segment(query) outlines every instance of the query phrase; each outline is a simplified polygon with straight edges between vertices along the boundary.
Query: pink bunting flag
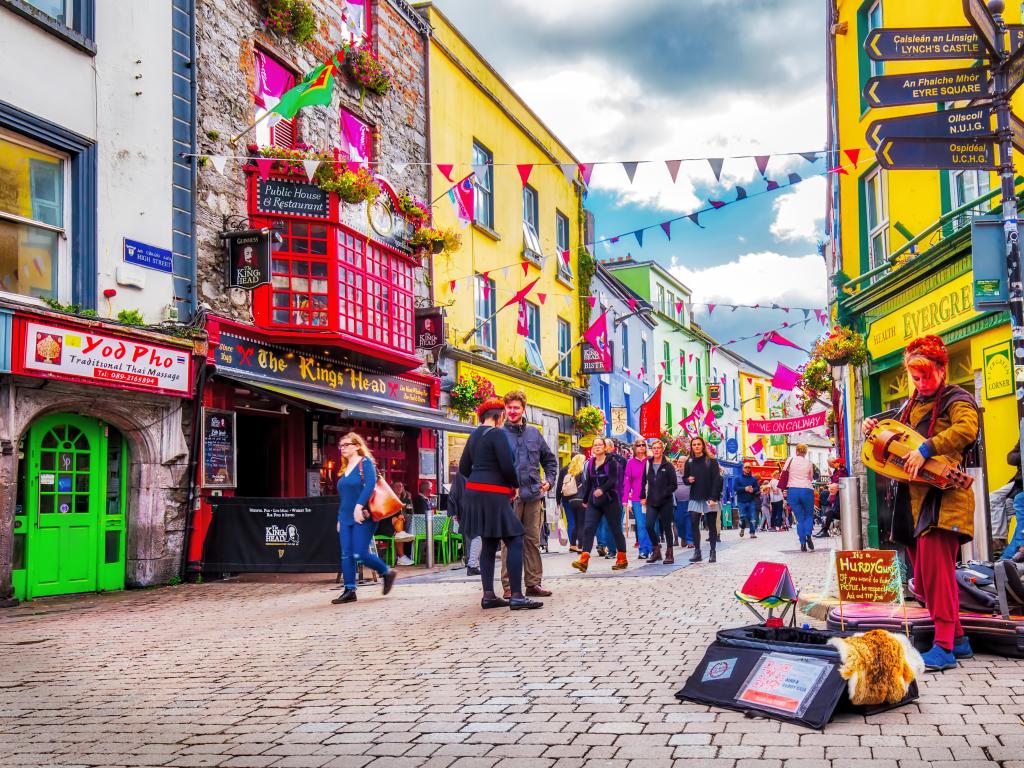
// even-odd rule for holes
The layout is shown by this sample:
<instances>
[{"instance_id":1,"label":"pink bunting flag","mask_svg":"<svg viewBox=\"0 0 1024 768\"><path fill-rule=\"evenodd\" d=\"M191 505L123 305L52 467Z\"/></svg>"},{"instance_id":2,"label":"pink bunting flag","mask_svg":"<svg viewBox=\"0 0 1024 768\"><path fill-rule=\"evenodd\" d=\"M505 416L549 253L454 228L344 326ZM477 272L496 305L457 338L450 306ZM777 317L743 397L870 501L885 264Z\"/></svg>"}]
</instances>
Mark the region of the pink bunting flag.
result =
<instances>
[{"instance_id":1,"label":"pink bunting flag","mask_svg":"<svg viewBox=\"0 0 1024 768\"><path fill-rule=\"evenodd\" d=\"M262 181L266 181L268 177L272 166L275 161L273 158L258 158L254 160L257 167L258 173Z\"/></svg>"},{"instance_id":2,"label":"pink bunting flag","mask_svg":"<svg viewBox=\"0 0 1024 768\"><path fill-rule=\"evenodd\" d=\"M482 291L485 302L488 301L491 290L490 283L485 280L482 286Z\"/></svg>"},{"instance_id":3,"label":"pink bunting flag","mask_svg":"<svg viewBox=\"0 0 1024 768\"><path fill-rule=\"evenodd\" d=\"M454 181L451 176L451 174L454 168L454 164L437 164L437 168L448 181L454 183Z\"/></svg>"},{"instance_id":4,"label":"pink bunting flag","mask_svg":"<svg viewBox=\"0 0 1024 768\"><path fill-rule=\"evenodd\" d=\"M746 382L747 380L748 385L753 383L753 381L752 377L746 377Z\"/></svg>"},{"instance_id":5,"label":"pink bunting flag","mask_svg":"<svg viewBox=\"0 0 1024 768\"><path fill-rule=\"evenodd\" d=\"M663 369L666 369L667 367L667 361L660 361L660 364Z\"/></svg>"},{"instance_id":6,"label":"pink bunting flag","mask_svg":"<svg viewBox=\"0 0 1024 768\"><path fill-rule=\"evenodd\" d=\"M708 200L709 204L716 210L728 204L723 201L715 200Z\"/></svg>"},{"instance_id":7,"label":"pink bunting flag","mask_svg":"<svg viewBox=\"0 0 1024 768\"><path fill-rule=\"evenodd\" d=\"M589 187L594 164L595 163L580 163L578 167L585 186Z\"/></svg>"},{"instance_id":8,"label":"pink bunting flag","mask_svg":"<svg viewBox=\"0 0 1024 768\"><path fill-rule=\"evenodd\" d=\"M659 383L663 381L664 379L664 375L662 374L658 374L658 377Z\"/></svg>"},{"instance_id":9,"label":"pink bunting flag","mask_svg":"<svg viewBox=\"0 0 1024 768\"><path fill-rule=\"evenodd\" d=\"M689 353L688 358L689 362L692 362L693 358L693 353Z\"/></svg>"},{"instance_id":10,"label":"pink bunting flag","mask_svg":"<svg viewBox=\"0 0 1024 768\"><path fill-rule=\"evenodd\" d=\"M767 180L767 191L773 191L779 189L780 187L779 183L775 181L771 180Z\"/></svg>"},{"instance_id":11,"label":"pink bunting flag","mask_svg":"<svg viewBox=\"0 0 1024 768\"><path fill-rule=\"evenodd\" d=\"M636 310L637 304L637 300L633 298L627 299L627 303L629 307L631 312Z\"/></svg>"},{"instance_id":12,"label":"pink bunting flag","mask_svg":"<svg viewBox=\"0 0 1024 768\"><path fill-rule=\"evenodd\" d=\"M684 365L685 359L685 355L681 352L679 357L679 361L681 366Z\"/></svg>"},{"instance_id":13,"label":"pink bunting flag","mask_svg":"<svg viewBox=\"0 0 1024 768\"><path fill-rule=\"evenodd\" d=\"M789 323L787 322L783 322L782 325L783 328L785 328L789 327Z\"/></svg>"},{"instance_id":14,"label":"pink bunting flag","mask_svg":"<svg viewBox=\"0 0 1024 768\"><path fill-rule=\"evenodd\" d=\"M517 169L524 187L527 185L534 166L533 164L517 164Z\"/></svg>"},{"instance_id":15,"label":"pink bunting flag","mask_svg":"<svg viewBox=\"0 0 1024 768\"><path fill-rule=\"evenodd\" d=\"M677 315L681 314L684 306L684 302L682 301L678 301L675 303L675 307L676 313Z\"/></svg>"},{"instance_id":16,"label":"pink bunting flag","mask_svg":"<svg viewBox=\"0 0 1024 768\"><path fill-rule=\"evenodd\" d=\"M592 309L596 306L597 300L597 296L590 295L586 297L589 305Z\"/></svg>"},{"instance_id":17,"label":"pink bunting flag","mask_svg":"<svg viewBox=\"0 0 1024 768\"><path fill-rule=\"evenodd\" d=\"M614 236L609 239L612 244L618 243L620 238L618 236Z\"/></svg>"},{"instance_id":18,"label":"pink bunting flag","mask_svg":"<svg viewBox=\"0 0 1024 768\"><path fill-rule=\"evenodd\" d=\"M771 383L772 387L781 391L792 391L800 378L800 374L796 371L787 367L781 363L777 363L777 367Z\"/></svg>"},{"instance_id":19,"label":"pink bunting flag","mask_svg":"<svg viewBox=\"0 0 1024 768\"><path fill-rule=\"evenodd\" d=\"M538 292L537 295L538 300L541 305L544 305L547 297L547 294Z\"/></svg>"},{"instance_id":20,"label":"pink bunting flag","mask_svg":"<svg viewBox=\"0 0 1024 768\"><path fill-rule=\"evenodd\" d=\"M523 260L520 264L525 278L528 275L529 265L528 261Z\"/></svg>"},{"instance_id":21,"label":"pink bunting flag","mask_svg":"<svg viewBox=\"0 0 1024 768\"><path fill-rule=\"evenodd\" d=\"M665 160L666 166L673 182L676 183L678 174L682 160Z\"/></svg>"},{"instance_id":22,"label":"pink bunting flag","mask_svg":"<svg viewBox=\"0 0 1024 768\"><path fill-rule=\"evenodd\" d=\"M688 383L692 383L694 377L692 376L694 375L689 375L688 378Z\"/></svg>"},{"instance_id":23,"label":"pink bunting flag","mask_svg":"<svg viewBox=\"0 0 1024 768\"><path fill-rule=\"evenodd\" d=\"M570 250L565 250L561 252L561 257L564 263L568 266L570 263Z\"/></svg>"},{"instance_id":24,"label":"pink bunting flag","mask_svg":"<svg viewBox=\"0 0 1024 768\"><path fill-rule=\"evenodd\" d=\"M768 343L773 343L781 346L785 346L797 349L801 349L798 345L787 339L776 331L772 330L764 334L758 342L756 348L758 352L762 352Z\"/></svg>"},{"instance_id":25,"label":"pink bunting flag","mask_svg":"<svg viewBox=\"0 0 1024 768\"><path fill-rule=\"evenodd\" d=\"M660 224L661 229L663 230L666 236L669 241L671 240L671 221L667 221Z\"/></svg>"},{"instance_id":26,"label":"pink bunting flag","mask_svg":"<svg viewBox=\"0 0 1024 768\"><path fill-rule=\"evenodd\" d=\"M714 304L707 304L709 315L714 311L716 305Z\"/></svg>"},{"instance_id":27,"label":"pink bunting flag","mask_svg":"<svg viewBox=\"0 0 1024 768\"><path fill-rule=\"evenodd\" d=\"M761 156L755 156L755 162L758 170L763 177L766 174L767 166L770 159L770 155L763 155Z\"/></svg>"},{"instance_id":28,"label":"pink bunting flag","mask_svg":"<svg viewBox=\"0 0 1024 768\"><path fill-rule=\"evenodd\" d=\"M827 324L827 313L822 310L815 310L815 314L818 321L824 325Z\"/></svg>"},{"instance_id":29,"label":"pink bunting flag","mask_svg":"<svg viewBox=\"0 0 1024 768\"><path fill-rule=\"evenodd\" d=\"M529 328L527 304L525 300L521 300L518 307L517 326L517 334L524 337L529 337Z\"/></svg>"}]
</instances>

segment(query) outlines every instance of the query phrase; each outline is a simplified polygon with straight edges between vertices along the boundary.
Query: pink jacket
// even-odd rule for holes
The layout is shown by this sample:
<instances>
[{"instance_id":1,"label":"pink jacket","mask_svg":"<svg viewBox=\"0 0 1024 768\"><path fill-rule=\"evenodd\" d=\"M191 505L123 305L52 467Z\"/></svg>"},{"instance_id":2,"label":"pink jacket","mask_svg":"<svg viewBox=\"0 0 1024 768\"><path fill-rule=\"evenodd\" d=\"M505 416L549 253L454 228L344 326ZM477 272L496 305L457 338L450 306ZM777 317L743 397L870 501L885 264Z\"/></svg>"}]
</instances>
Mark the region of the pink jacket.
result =
<instances>
[{"instance_id":1,"label":"pink jacket","mask_svg":"<svg viewBox=\"0 0 1024 768\"><path fill-rule=\"evenodd\" d=\"M623 495L623 503L638 502L641 500L640 492L646 461L632 457L627 461L625 472L625 485Z\"/></svg>"}]
</instances>

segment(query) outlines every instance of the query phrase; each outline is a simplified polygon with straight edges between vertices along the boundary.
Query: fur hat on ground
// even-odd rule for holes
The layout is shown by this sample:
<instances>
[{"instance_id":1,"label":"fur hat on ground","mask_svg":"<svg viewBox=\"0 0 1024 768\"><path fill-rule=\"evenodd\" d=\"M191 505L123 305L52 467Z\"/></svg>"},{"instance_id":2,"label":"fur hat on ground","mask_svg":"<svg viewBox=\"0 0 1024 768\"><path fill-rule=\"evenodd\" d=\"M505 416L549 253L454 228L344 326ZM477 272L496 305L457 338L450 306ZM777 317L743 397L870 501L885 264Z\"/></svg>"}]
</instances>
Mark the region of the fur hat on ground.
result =
<instances>
[{"instance_id":1,"label":"fur hat on ground","mask_svg":"<svg viewBox=\"0 0 1024 768\"><path fill-rule=\"evenodd\" d=\"M838 672L847 681L850 701L855 705L896 704L905 697L912 681L924 672L924 663L920 654L905 635L878 629L848 637L833 637L827 642L838 650L842 664Z\"/></svg>"}]
</instances>

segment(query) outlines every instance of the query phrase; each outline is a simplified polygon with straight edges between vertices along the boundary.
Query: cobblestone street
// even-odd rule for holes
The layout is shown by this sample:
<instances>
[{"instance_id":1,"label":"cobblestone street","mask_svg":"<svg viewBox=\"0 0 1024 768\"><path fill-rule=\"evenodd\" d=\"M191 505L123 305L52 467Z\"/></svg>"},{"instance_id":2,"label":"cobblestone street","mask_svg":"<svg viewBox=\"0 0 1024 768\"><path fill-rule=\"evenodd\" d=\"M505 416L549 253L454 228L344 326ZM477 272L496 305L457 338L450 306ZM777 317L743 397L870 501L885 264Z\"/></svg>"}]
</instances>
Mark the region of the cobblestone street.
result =
<instances>
[{"instance_id":1,"label":"cobblestone street","mask_svg":"<svg viewBox=\"0 0 1024 768\"><path fill-rule=\"evenodd\" d=\"M386 600L376 586L362 587L358 604L331 606L334 583L216 583L27 603L0 615L0 765L274 766L281 768L332 766L574 766L587 765L786 766L859 765L908 768L929 765L1024 767L1024 732L1021 721L1024 662L981 655L940 676L926 675L917 704L871 718L840 716L821 733L734 713L679 703L674 696L717 628L748 623L749 613L730 596L757 559L781 559L790 562L799 589L819 589L828 555L793 553L794 535L766 533L753 542L728 531L717 565L636 567L611 578L608 560L596 559L587 577L570 572L568 554L545 556L546 584L556 592L541 612L480 611L477 582L457 571L404 578Z\"/></svg>"}]
</instances>

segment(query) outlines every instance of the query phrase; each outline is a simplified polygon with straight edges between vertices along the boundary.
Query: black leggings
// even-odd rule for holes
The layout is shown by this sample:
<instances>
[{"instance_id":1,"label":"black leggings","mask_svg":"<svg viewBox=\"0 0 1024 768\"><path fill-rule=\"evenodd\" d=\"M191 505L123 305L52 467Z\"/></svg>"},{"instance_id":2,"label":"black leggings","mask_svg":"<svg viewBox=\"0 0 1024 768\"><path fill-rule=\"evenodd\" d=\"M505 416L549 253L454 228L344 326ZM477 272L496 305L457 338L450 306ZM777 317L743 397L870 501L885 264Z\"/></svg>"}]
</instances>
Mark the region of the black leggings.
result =
<instances>
[{"instance_id":1,"label":"black leggings","mask_svg":"<svg viewBox=\"0 0 1024 768\"><path fill-rule=\"evenodd\" d=\"M593 545L597 529L602 518L606 521L611 531L617 552L626 553L626 544L618 508L618 504L615 499L611 499L601 508L594 507L592 503L586 507L584 533L580 547L583 552L590 553Z\"/></svg>"},{"instance_id":2,"label":"black leggings","mask_svg":"<svg viewBox=\"0 0 1024 768\"><path fill-rule=\"evenodd\" d=\"M660 529L667 545L672 547L673 513L673 500L660 505L647 504L646 529L651 542L660 546L661 539L656 533L655 524L660 521Z\"/></svg>"},{"instance_id":3,"label":"black leggings","mask_svg":"<svg viewBox=\"0 0 1024 768\"><path fill-rule=\"evenodd\" d=\"M701 547L701 521L702 515L707 525L709 547L711 551L715 551L716 544L719 540L717 528L717 517L718 515L717 510L712 512L703 513L692 511L690 512L691 520L691 526L695 549L699 551Z\"/></svg>"},{"instance_id":4,"label":"black leggings","mask_svg":"<svg viewBox=\"0 0 1024 768\"><path fill-rule=\"evenodd\" d=\"M573 516L573 536L570 544L575 546L581 549L585 530L586 507L580 504L570 504L570 510Z\"/></svg>"},{"instance_id":5,"label":"black leggings","mask_svg":"<svg viewBox=\"0 0 1024 768\"><path fill-rule=\"evenodd\" d=\"M481 542L480 563L481 581L484 593L494 593L494 576L496 553L500 544L504 543L506 550L507 567L510 591L514 595L520 595L522 590L523 560L523 535L512 537L501 538L493 537L482 537Z\"/></svg>"}]
</instances>

